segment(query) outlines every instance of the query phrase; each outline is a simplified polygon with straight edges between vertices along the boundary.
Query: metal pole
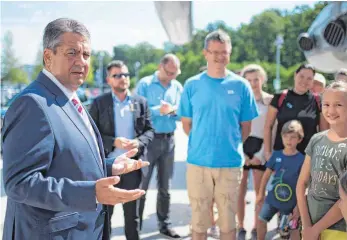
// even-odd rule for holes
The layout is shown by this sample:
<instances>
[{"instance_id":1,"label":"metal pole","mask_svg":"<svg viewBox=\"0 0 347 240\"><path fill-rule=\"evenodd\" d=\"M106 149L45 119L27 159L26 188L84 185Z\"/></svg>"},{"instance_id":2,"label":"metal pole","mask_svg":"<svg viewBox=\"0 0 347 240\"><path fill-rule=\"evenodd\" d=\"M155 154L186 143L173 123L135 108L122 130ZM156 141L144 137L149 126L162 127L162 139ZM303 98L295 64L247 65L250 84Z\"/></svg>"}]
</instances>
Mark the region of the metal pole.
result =
<instances>
[{"instance_id":1,"label":"metal pole","mask_svg":"<svg viewBox=\"0 0 347 240\"><path fill-rule=\"evenodd\" d=\"M277 45L276 50L276 78L279 82L280 80L280 47L281 49L280 45Z\"/></svg>"},{"instance_id":2,"label":"metal pole","mask_svg":"<svg viewBox=\"0 0 347 240\"><path fill-rule=\"evenodd\" d=\"M284 41L282 36L279 33L276 38L275 44L276 46L276 79L274 81L274 87L276 92L279 92L281 88L280 71L280 64L281 66L280 59L280 51L282 47Z\"/></svg>"},{"instance_id":3,"label":"metal pole","mask_svg":"<svg viewBox=\"0 0 347 240\"><path fill-rule=\"evenodd\" d=\"M105 92L104 91L103 84L104 79L103 72L103 61L104 53L102 52L100 52L99 57L99 75L100 73L99 78L100 78L99 81L99 85L98 83L101 93Z\"/></svg>"}]
</instances>

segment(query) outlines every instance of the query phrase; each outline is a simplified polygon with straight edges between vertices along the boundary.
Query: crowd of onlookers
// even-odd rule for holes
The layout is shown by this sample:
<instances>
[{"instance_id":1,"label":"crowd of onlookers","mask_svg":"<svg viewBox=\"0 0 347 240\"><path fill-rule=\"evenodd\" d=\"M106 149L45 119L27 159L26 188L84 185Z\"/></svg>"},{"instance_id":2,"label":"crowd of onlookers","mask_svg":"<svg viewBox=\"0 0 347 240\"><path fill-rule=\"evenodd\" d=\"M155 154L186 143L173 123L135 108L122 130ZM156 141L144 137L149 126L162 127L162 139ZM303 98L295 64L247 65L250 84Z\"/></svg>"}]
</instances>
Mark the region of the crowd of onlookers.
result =
<instances>
[{"instance_id":1,"label":"crowd of onlookers","mask_svg":"<svg viewBox=\"0 0 347 240\"><path fill-rule=\"evenodd\" d=\"M157 172L157 219L160 233L174 239L182 238L170 227L170 181L174 173L174 162L176 121L181 121L184 132L189 136L186 173L187 189L192 212L190 227L192 240L204 240L210 235L224 240L245 239L244 217L248 175L252 172L256 197L252 239L264 240L267 232L267 224L274 216L278 216L281 238L313 240L347 240L346 224L347 213L347 70L342 68L328 86L324 77L308 64L301 64L295 72L292 87L273 95L262 90L268 74L257 64L246 65L238 75L226 68L233 50L230 36L222 30L213 31L206 36L202 51L207 63L200 73L186 80L184 86L175 78L180 74L180 60L173 54L167 54L161 59L156 72L141 79L132 94L130 90L130 74L125 62L117 60L108 63L106 80L111 91L96 97L88 109L84 108L77 92L87 76L90 63L90 34L84 25L75 20L62 18L49 23L44 30L44 68L35 81L16 97L6 113L2 130L2 148L4 155L3 177L8 198L4 229L4 239L48 239L107 239L111 237L113 205L123 203L125 237L129 240L140 240L139 233L144 224L143 215L149 183L155 168ZM214 216L214 204L218 211L218 220Z\"/></svg>"}]
</instances>

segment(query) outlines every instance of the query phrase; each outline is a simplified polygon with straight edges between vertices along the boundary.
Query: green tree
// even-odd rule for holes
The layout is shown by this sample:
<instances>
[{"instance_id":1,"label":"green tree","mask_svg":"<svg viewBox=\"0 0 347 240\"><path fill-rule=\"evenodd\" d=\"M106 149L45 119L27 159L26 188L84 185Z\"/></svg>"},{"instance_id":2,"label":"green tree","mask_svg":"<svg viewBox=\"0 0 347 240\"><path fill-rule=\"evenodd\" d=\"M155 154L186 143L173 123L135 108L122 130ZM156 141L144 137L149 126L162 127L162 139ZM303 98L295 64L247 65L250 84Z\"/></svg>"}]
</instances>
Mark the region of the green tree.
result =
<instances>
[{"instance_id":1,"label":"green tree","mask_svg":"<svg viewBox=\"0 0 347 240\"><path fill-rule=\"evenodd\" d=\"M35 65L32 75L31 79L33 79L33 80L37 78L39 74L43 69L43 65L41 64L37 64L39 65Z\"/></svg>"},{"instance_id":2,"label":"green tree","mask_svg":"<svg viewBox=\"0 0 347 240\"><path fill-rule=\"evenodd\" d=\"M94 63L96 60L94 55L91 55L90 64L89 72L86 79L86 83L91 86L94 86L95 84L95 76L94 78L95 72L94 67Z\"/></svg>"},{"instance_id":3,"label":"green tree","mask_svg":"<svg viewBox=\"0 0 347 240\"><path fill-rule=\"evenodd\" d=\"M95 51L92 52L92 56L93 60L91 62L91 68L90 72L93 72L94 79L96 80L97 76L96 73L99 69L101 56L99 55L102 55L102 61L101 61L103 70L102 68L103 73L102 75L103 79L103 83L106 83L107 69L107 65L112 61L112 57L111 56L108 52L102 51L93 52Z\"/></svg>"},{"instance_id":4,"label":"green tree","mask_svg":"<svg viewBox=\"0 0 347 240\"><path fill-rule=\"evenodd\" d=\"M282 64L287 67L293 66L293 65L304 62L305 60L304 54L298 49L297 39L300 33L306 32L309 28L312 23L319 13L327 4L326 2L320 2L315 5L313 9L306 5L301 6L297 6L293 11L289 12L285 12L283 19L285 23L284 34L284 43L282 51Z\"/></svg>"},{"instance_id":5,"label":"green tree","mask_svg":"<svg viewBox=\"0 0 347 240\"><path fill-rule=\"evenodd\" d=\"M20 68L12 68L9 70L8 77L12 83L21 84L28 84L29 82L28 76L26 72Z\"/></svg>"},{"instance_id":6,"label":"green tree","mask_svg":"<svg viewBox=\"0 0 347 240\"><path fill-rule=\"evenodd\" d=\"M10 75L10 71L17 66L18 61L17 61L13 47L13 35L11 31L7 31L4 36L2 43L1 63L1 73L2 71L1 77L1 81L5 80L11 80Z\"/></svg>"},{"instance_id":7,"label":"green tree","mask_svg":"<svg viewBox=\"0 0 347 240\"><path fill-rule=\"evenodd\" d=\"M277 34L283 33L284 27L284 23L282 18L277 11L273 10L268 10L252 18L251 23L240 30L242 38L247 41L243 41L245 45L244 48L247 52L245 53L247 61L259 61L275 62L275 58L276 48L274 44Z\"/></svg>"},{"instance_id":8,"label":"green tree","mask_svg":"<svg viewBox=\"0 0 347 240\"><path fill-rule=\"evenodd\" d=\"M139 74L139 79L140 79L146 76L153 74L158 68L158 64L154 63L150 63L145 65L140 69L138 76Z\"/></svg>"},{"instance_id":9,"label":"green tree","mask_svg":"<svg viewBox=\"0 0 347 240\"><path fill-rule=\"evenodd\" d=\"M39 49L36 55L35 65L34 69L32 73L31 79L36 79L39 73L42 71L43 67L43 57L42 42L39 46Z\"/></svg>"},{"instance_id":10,"label":"green tree","mask_svg":"<svg viewBox=\"0 0 347 240\"><path fill-rule=\"evenodd\" d=\"M176 78L182 83L192 76L197 74L202 66L207 65L202 53L204 46L204 42L205 38L208 33L217 29L222 29L228 33L231 37L233 47L231 58L231 62L228 66L229 70L236 71L241 70L246 64L253 63L257 63L264 67L268 74L268 81L265 86L268 91L273 92L273 82L276 72L276 47L274 43L278 34L283 34L284 40L284 44L281 50L281 60L280 75L282 88L293 86L293 77L297 66L305 61L304 54L298 49L297 39L300 33L306 32L319 13L327 3L323 2L319 2L313 7L305 5L297 7L289 11L283 11L276 9L268 9L257 15L252 18L249 24L243 24L235 30L222 21L215 21L210 23L203 29L197 29L194 33L191 42L187 43L182 46L177 46L167 43L165 45L165 50L157 48L145 41L134 46L126 45L118 45L113 48L113 54L112 59L116 59L123 60L128 66L132 78L131 84L134 85L136 80L134 64L138 61L142 64L139 73L140 78L152 74L157 68L160 59L165 53L170 51L177 55L181 62L181 74ZM98 69L98 60L93 64L94 69Z\"/></svg>"}]
</instances>

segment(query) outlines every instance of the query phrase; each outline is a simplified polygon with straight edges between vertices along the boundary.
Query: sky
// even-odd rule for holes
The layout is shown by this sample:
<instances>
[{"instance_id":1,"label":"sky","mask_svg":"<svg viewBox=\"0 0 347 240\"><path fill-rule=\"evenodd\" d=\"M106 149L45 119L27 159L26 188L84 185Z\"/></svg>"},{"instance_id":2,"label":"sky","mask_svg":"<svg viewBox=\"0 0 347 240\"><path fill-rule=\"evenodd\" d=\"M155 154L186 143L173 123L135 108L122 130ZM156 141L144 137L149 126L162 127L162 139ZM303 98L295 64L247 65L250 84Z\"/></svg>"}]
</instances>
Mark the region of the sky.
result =
<instances>
[{"instance_id":1,"label":"sky","mask_svg":"<svg viewBox=\"0 0 347 240\"><path fill-rule=\"evenodd\" d=\"M168 41L165 31L162 26L155 10L153 1L125 1L103 2L89 2L85 1L71 2L67 1L57 2L41 1L43 2L18 1L14 2L10 1L1 1L1 39L3 39L5 33L9 30L13 33L14 40L13 47L16 56L19 60L21 64L34 64L35 62L37 53L41 46L43 31L44 27L51 21L57 18L64 17L72 18L80 21L85 24L91 33L92 43L92 49L96 51L101 50L107 51L112 55L113 46L121 44L125 44L134 45L138 43L146 41L159 48L163 47L164 42ZM237 29L243 23L249 23L254 15L258 14L266 9L273 8L292 10L298 5L306 4L312 7L317 1L293 1L289 2L281 1L258 1L254 2L246 1L205 1L193 1L193 24L195 29L201 29L206 27L208 23L220 20L224 21L227 25Z\"/></svg>"}]
</instances>

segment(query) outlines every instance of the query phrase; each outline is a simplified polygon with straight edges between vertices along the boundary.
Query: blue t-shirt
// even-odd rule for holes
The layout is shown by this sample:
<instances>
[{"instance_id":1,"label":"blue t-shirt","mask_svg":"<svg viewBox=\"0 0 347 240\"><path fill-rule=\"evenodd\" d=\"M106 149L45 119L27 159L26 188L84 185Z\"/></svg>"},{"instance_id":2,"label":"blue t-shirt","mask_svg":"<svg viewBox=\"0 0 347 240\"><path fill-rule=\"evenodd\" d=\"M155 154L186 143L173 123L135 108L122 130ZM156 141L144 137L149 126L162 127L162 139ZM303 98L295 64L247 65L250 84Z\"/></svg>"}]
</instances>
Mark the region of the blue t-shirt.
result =
<instances>
[{"instance_id":1,"label":"blue t-shirt","mask_svg":"<svg viewBox=\"0 0 347 240\"><path fill-rule=\"evenodd\" d=\"M189 135L188 148L188 155L187 162L199 166L214 168L238 168L243 166L244 161L241 128L240 123L251 120L258 116L258 112L256 102L252 90L248 81L229 71L226 77L219 79L209 77L206 71L187 80L184 87L178 111L178 116L192 119L192 127Z\"/></svg>"},{"instance_id":2,"label":"blue t-shirt","mask_svg":"<svg viewBox=\"0 0 347 240\"><path fill-rule=\"evenodd\" d=\"M282 213L286 214L290 214L293 210L297 204L296 195L296 186L299 176L304 160L305 156L299 152L297 154L290 156L284 155L282 150L278 151L274 151L271 157L267 163L266 162L266 167L274 171L274 175L266 200L267 203L277 208Z\"/></svg>"}]
</instances>

